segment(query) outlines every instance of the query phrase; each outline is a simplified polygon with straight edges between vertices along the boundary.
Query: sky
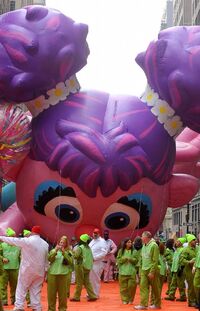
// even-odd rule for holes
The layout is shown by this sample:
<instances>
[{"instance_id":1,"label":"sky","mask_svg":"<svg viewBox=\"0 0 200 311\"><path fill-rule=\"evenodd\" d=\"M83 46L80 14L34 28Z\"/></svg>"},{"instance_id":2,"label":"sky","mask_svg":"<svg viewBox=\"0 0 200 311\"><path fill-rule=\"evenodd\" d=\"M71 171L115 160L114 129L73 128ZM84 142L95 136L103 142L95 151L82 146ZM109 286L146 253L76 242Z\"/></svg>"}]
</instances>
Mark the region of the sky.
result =
<instances>
[{"instance_id":1,"label":"sky","mask_svg":"<svg viewBox=\"0 0 200 311\"><path fill-rule=\"evenodd\" d=\"M87 38L90 50L90 54L88 57L88 64L76 75L79 81L82 89L93 89L108 92L112 94L127 94L139 96L143 93L146 85L146 78L141 68L136 64L135 59L136 55L145 50L150 42L156 39L160 29L161 21L166 4L166 0L46 0L46 6L57 9L77 22L86 23L89 27L89 32Z\"/></svg>"}]
</instances>

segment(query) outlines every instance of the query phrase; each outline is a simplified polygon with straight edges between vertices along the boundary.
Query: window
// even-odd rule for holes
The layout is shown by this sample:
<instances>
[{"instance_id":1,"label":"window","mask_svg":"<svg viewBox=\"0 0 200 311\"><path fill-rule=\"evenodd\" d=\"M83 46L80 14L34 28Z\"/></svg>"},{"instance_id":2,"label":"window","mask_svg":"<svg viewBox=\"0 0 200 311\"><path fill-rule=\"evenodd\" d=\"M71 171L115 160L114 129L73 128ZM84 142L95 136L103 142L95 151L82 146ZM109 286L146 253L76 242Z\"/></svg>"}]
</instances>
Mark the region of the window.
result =
<instances>
[{"instance_id":1,"label":"window","mask_svg":"<svg viewBox=\"0 0 200 311\"><path fill-rule=\"evenodd\" d=\"M10 1L10 11L16 10L15 9L15 1Z\"/></svg>"}]
</instances>

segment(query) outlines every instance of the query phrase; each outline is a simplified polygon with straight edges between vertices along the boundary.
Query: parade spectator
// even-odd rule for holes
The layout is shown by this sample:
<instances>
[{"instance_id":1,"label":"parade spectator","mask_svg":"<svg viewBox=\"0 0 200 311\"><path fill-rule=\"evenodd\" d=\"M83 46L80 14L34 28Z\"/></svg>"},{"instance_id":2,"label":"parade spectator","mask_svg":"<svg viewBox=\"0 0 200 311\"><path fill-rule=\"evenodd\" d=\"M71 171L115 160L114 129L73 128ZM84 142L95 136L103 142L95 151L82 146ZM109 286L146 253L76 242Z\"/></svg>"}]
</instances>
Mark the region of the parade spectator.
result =
<instances>
[{"instance_id":1,"label":"parade spectator","mask_svg":"<svg viewBox=\"0 0 200 311\"><path fill-rule=\"evenodd\" d=\"M188 246L184 247L182 252L180 256L180 265L184 267L184 271L185 278L187 282L188 286L187 292L188 296L188 306L191 307L195 307L196 305L196 298L193 281L194 281L194 275L192 272L193 266L195 261L196 253L196 237L192 234L188 234L187 237Z\"/></svg>"},{"instance_id":2,"label":"parade spectator","mask_svg":"<svg viewBox=\"0 0 200 311\"><path fill-rule=\"evenodd\" d=\"M2 250L3 262L3 266L4 270L3 271L1 288L2 302L3 305L8 305L8 286L9 284L10 292L10 296L11 304L14 304L15 300L15 295L17 284L18 276L20 261L20 248L16 246L3 242L1 245ZM16 237L16 235L15 231L11 228L7 228L6 233L7 237Z\"/></svg>"},{"instance_id":3,"label":"parade spectator","mask_svg":"<svg viewBox=\"0 0 200 311\"><path fill-rule=\"evenodd\" d=\"M48 258L50 265L48 272L47 284L48 302L48 311L56 311L56 300L58 294L59 310L65 311L67 308L67 301L66 297L67 287L67 282L71 280L69 280L68 275L71 271L71 267L73 263L72 255L69 247L68 240L66 236L62 236L58 242L55 248L50 251Z\"/></svg>"},{"instance_id":4,"label":"parade spectator","mask_svg":"<svg viewBox=\"0 0 200 311\"><path fill-rule=\"evenodd\" d=\"M124 239L122 244L122 248L119 249L117 257L117 261L119 270L119 283L121 299L123 304L132 304L135 296L136 288L137 284L136 283L136 265L138 261L138 255L137 251L133 248L132 241L130 238L125 238L127 239Z\"/></svg>"},{"instance_id":5,"label":"parade spectator","mask_svg":"<svg viewBox=\"0 0 200 311\"><path fill-rule=\"evenodd\" d=\"M143 246L141 256L141 269L140 292L140 297L141 301L140 305L133 307L137 310L144 310L148 309L149 291L150 285L152 290L152 294L154 298L154 305L150 305L150 309L161 309L161 299L159 285L160 285L159 278L158 259L159 261L159 249L157 244L153 238L150 232L144 231L142 235Z\"/></svg>"},{"instance_id":6,"label":"parade spectator","mask_svg":"<svg viewBox=\"0 0 200 311\"><path fill-rule=\"evenodd\" d=\"M168 297L165 297L165 300L169 300L174 301L177 288L179 289L180 296L181 297L176 300L179 301L186 301L185 283L184 280L185 280L183 271L184 267L180 265L180 257L183 250L183 245L186 241L187 240L183 237L180 238L179 237L175 243L175 251L173 257L172 265L171 268L172 278L168 294Z\"/></svg>"},{"instance_id":7,"label":"parade spectator","mask_svg":"<svg viewBox=\"0 0 200 311\"><path fill-rule=\"evenodd\" d=\"M113 240L112 241L109 237L109 232L108 230L104 230L104 240L106 241L107 247L108 252L104 259L105 267L104 265L103 275L103 279L105 283L108 283L109 281L113 281L113 275L114 271L113 270L115 263L116 259L115 258L115 254L117 251L117 247Z\"/></svg>"},{"instance_id":8,"label":"parade spectator","mask_svg":"<svg viewBox=\"0 0 200 311\"><path fill-rule=\"evenodd\" d=\"M89 279L89 273L93 266L93 257L91 249L88 244L89 239L90 241L90 236L87 234L82 234L80 237L80 241L78 246L75 250L73 255L75 260L75 268L76 282L76 286L74 296L71 300L76 302L81 300L80 299L82 288L84 286L87 292L88 301L94 301L98 300L93 290L91 283Z\"/></svg>"},{"instance_id":9,"label":"parade spectator","mask_svg":"<svg viewBox=\"0 0 200 311\"><path fill-rule=\"evenodd\" d=\"M93 267L90 272L90 280L95 294L98 299L99 297L100 289L101 277L104 267L105 263L103 262L107 253L107 246L105 241L100 235L100 230L96 227L93 232L93 238L89 245L92 251L93 259Z\"/></svg>"},{"instance_id":10,"label":"parade spectator","mask_svg":"<svg viewBox=\"0 0 200 311\"><path fill-rule=\"evenodd\" d=\"M27 292L29 289L32 308L35 311L41 311L42 309L40 299L42 286L44 279L45 275L45 271L47 271L48 265L48 245L40 236L41 230L39 226L34 226L31 231L31 236L22 238L0 236L0 240L14 246L20 247L21 251L21 260L15 298L15 306L14 310L19 311L24 310L24 305Z\"/></svg>"}]
</instances>

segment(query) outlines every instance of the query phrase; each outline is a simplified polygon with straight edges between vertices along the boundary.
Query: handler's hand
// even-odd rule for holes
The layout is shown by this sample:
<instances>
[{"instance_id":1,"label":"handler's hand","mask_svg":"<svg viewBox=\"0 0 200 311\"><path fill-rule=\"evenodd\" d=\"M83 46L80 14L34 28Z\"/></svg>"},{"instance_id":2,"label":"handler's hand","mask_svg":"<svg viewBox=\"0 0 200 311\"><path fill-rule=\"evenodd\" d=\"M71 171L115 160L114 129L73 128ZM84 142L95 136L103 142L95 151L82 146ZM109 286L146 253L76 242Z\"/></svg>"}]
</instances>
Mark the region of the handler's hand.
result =
<instances>
[{"instance_id":1,"label":"handler's hand","mask_svg":"<svg viewBox=\"0 0 200 311\"><path fill-rule=\"evenodd\" d=\"M154 273L150 272L148 275L149 280L153 280L154 278Z\"/></svg>"},{"instance_id":2,"label":"handler's hand","mask_svg":"<svg viewBox=\"0 0 200 311\"><path fill-rule=\"evenodd\" d=\"M10 261L6 258L3 258L2 260L4 264L8 263Z\"/></svg>"}]
</instances>

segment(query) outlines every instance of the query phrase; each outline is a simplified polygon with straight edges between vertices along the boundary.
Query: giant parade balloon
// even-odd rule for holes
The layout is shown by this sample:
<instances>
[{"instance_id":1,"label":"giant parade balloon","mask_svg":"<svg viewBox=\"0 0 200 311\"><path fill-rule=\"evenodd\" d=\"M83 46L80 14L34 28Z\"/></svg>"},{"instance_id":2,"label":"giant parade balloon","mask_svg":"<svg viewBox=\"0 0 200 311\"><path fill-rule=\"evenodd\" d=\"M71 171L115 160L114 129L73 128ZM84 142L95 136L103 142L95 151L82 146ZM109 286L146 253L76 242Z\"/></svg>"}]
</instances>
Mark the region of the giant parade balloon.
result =
<instances>
[{"instance_id":1,"label":"giant parade balloon","mask_svg":"<svg viewBox=\"0 0 200 311\"><path fill-rule=\"evenodd\" d=\"M182 162L182 150L177 160L175 139L186 127L195 132L200 133L200 84L199 80L200 70L200 26L175 27L160 32L157 41L150 43L146 51L137 56L136 61L146 74L147 86L141 98L128 95L113 95L106 92L93 90L81 90L75 74L86 65L89 51L86 39L88 31L87 25L78 23L56 10L40 6L30 6L0 16L0 97L15 106L24 103L32 115L31 128L31 142L30 151L18 170L11 169L4 177L15 181L17 201L11 212L7 211L2 215L4 224L8 225L14 209L25 221L24 225L30 227L35 224L42 226L42 235L53 242L61 235L65 234L69 236L92 232L95 227L109 230L111 239L119 241L126 236L133 236L147 229L154 234L162 223L168 206L177 207L187 203L199 189L199 177L188 171L184 173L184 164L173 173L175 160ZM192 162L193 168L197 166L200 156L200 147L198 143L197 156ZM21 223L16 229L20 230Z\"/></svg>"}]
</instances>

